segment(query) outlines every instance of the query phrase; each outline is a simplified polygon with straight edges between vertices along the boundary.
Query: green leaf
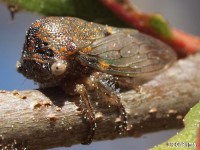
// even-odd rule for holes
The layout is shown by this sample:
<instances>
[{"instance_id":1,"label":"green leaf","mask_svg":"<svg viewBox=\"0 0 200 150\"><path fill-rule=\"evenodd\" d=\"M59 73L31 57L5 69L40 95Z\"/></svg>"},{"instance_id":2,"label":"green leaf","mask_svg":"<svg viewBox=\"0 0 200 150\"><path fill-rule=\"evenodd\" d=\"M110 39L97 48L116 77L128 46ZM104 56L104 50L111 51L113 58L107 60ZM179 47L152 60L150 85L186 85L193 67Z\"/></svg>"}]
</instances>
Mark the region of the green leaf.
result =
<instances>
[{"instance_id":1,"label":"green leaf","mask_svg":"<svg viewBox=\"0 0 200 150\"><path fill-rule=\"evenodd\" d=\"M164 16L163 18L160 14L156 14L154 15L150 18L149 23L154 30L158 33L167 38L169 38L173 37L173 35L171 31L170 27L164 18Z\"/></svg>"},{"instance_id":2,"label":"green leaf","mask_svg":"<svg viewBox=\"0 0 200 150\"><path fill-rule=\"evenodd\" d=\"M97 23L107 24L115 26L126 27L127 25L116 16L108 9L99 2L100 1L94 0L1 0L9 5L13 5L17 6L21 9L33 12L36 12L43 15L48 16L69 16L78 17L84 19L88 21L99 22Z\"/></svg>"},{"instance_id":3,"label":"green leaf","mask_svg":"<svg viewBox=\"0 0 200 150\"><path fill-rule=\"evenodd\" d=\"M200 118L200 101L199 103L195 105L195 106L191 108L187 115L185 116L184 120L185 128L167 141L151 149L152 150L170 150L175 149L182 150L186 150L191 149L189 150L196 149L196 147L197 135L199 126Z\"/></svg>"}]
</instances>

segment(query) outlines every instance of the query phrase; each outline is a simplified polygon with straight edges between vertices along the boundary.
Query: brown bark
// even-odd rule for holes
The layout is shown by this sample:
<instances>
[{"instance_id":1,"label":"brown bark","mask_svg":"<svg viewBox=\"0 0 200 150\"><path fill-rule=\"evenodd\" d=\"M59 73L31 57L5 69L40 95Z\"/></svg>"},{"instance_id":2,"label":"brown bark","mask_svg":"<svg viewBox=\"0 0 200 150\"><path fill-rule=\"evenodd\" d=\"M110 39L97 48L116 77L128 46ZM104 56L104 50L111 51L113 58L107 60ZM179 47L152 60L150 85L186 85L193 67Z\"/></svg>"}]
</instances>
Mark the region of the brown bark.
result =
<instances>
[{"instance_id":1,"label":"brown bark","mask_svg":"<svg viewBox=\"0 0 200 150\"><path fill-rule=\"evenodd\" d=\"M127 136L137 136L149 132L171 128L178 128L183 126L182 119L187 112L200 98L200 53L185 59L177 61L171 68L159 75L149 82L140 86L136 90L132 90L125 93L121 93L122 97L122 102L128 114L128 122L129 126L127 134L123 135L119 135L114 128L117 115L116 109L112 108L102 108L95 104L95 99L93 106L96 112L97 124L97 129L95 137L95 140L101 140L112 139ZM59 89L52 89L17 91L0 91L0 143L4 149L9 148L16 147L20 148L25 147L29 149L43 149L64 146L70 146L76 144L81 143L87 135L88 129L87 123L83 120L79 110L75 103L78 99L77 95L73 97L68 97Z\"/></svg>"}]
</instances>

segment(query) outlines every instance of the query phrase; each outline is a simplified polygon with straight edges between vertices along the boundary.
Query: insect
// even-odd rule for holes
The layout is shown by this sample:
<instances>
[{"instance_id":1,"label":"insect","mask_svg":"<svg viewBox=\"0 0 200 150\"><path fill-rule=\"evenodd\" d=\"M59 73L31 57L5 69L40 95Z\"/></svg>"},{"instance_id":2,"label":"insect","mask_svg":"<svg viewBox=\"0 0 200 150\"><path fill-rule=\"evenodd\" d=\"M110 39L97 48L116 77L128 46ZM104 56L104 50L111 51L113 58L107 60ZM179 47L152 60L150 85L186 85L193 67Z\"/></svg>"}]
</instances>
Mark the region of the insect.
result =
<instances>
[{"instance_id":1,"label":"insect","mask_svg":"<svg viewBox=\"0 0 200 150\"><path fill-rule=\"evenodd\" d=\"M90 126L88 136L82 144L89 144L92 140L95 133L96 125L95 116L88 91L95 90L101 95L107 94L112 100L112 104L118 107L120 120L116 127L120 133L127 131L127 117L125 109L120 101L119 89L125 89L133 86L140 80L149 80L157 74L172 64L176 59L176 54L170 47L158 40L132 29L118 28L85 21L81 19L70 17L47 17L34 22L27 32L21 58L17 63L17 71L21 73L26 77L35 81L42 85L51 86L60 86L65 90L67 94L73 95L76 94L80 95L80 102L79 106L89 125Z\"/></svg>"}]
</instances>

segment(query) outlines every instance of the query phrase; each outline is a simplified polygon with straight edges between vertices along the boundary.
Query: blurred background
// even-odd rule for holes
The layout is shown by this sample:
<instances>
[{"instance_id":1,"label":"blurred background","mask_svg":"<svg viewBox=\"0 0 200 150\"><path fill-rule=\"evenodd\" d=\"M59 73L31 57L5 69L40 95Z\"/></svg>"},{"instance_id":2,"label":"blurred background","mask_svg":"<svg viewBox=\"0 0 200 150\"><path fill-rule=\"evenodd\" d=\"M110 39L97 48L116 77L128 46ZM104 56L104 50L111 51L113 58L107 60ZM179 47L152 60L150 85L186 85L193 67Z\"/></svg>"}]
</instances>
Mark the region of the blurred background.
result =
<instances>
[{"instance_id":1,"label":"blurred background","mask_svg":"<svg viewBox=\"0 0 200 150\"><path fill-rule=\"evenodd\" d=\"M11 20L10 14L5 5L0 3L0 67L0 89L7 90L13 90L15 89L20 90L24 90L37 88L37 86L34 82L24 78L24 77L16 72L15 64L17 60L19 60L24 41L25 33L29 26L37 19L43 18L37 14L32 14L28 12L20 12L15 15L15 19ZM198 0L148 0L131 0L134 5L135 5L140 9L147 12L158 12L165 16L171 25L177 28L190 33L200 36L200 15L200 1ZM148 134L143 135L139 138L127 138L119 139L111 141L95 142L88 146L77 145L70 148L57 148L53 150L56 150L68 149L73 150L103 150L101 149L110 150L114 149L117 150L128 150L132 149L139 150L144 150L163 142L175 134L178 130L168 130L170 131L165 131Z\"/></svg>"}]
</instances>

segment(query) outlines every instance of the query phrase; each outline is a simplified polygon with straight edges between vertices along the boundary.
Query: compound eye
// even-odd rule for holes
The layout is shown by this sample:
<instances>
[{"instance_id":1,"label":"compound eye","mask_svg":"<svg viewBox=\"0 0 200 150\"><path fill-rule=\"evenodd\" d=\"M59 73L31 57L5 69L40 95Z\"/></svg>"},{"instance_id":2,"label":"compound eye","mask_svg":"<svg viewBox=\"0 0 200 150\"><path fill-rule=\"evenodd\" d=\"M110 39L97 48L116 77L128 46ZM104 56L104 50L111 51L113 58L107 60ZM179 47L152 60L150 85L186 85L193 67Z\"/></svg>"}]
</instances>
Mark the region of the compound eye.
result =
<instances>
[{"instance_id":1,"label":"compound eye","mask_svg":"<svg viewBox=\"0 0 200 150\"><path fill-rule=\"evenodd\" d=\"M64 74L67 68L67 63L56 62L52 64L51 69L53 75L58 76Z\"/></svg>"}]
</instances>

